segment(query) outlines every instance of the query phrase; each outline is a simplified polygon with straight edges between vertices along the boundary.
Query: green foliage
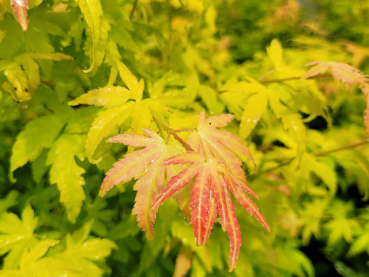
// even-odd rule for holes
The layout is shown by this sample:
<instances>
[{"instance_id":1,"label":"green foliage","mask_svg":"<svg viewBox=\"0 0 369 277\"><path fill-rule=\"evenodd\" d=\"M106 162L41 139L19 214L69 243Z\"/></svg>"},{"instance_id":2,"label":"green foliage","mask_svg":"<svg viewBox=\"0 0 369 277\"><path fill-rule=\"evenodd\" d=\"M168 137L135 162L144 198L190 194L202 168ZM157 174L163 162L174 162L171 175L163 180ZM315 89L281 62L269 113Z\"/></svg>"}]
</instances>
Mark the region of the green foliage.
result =
<instances>
[{"instance_id":1,"label":"green foliage","mask_svg":"<svg viewBox=\"0 0 369 277\"><path fill-rule=\"evenodd\" d=\"M366 75L369 69L368 4L364 1L306 1L284 0L271 1L217 0L100 0L59 1L43 0L18 1L0 0L0 234L1 276L286 276L366 276L369 251L369 211L366 207L369 196L369 147L368 143L369 115L369 87ZM260 196L256 203L260 212L243 191ZM263 226L248 214L255 215Z\"/></svg>"}]
</instances>

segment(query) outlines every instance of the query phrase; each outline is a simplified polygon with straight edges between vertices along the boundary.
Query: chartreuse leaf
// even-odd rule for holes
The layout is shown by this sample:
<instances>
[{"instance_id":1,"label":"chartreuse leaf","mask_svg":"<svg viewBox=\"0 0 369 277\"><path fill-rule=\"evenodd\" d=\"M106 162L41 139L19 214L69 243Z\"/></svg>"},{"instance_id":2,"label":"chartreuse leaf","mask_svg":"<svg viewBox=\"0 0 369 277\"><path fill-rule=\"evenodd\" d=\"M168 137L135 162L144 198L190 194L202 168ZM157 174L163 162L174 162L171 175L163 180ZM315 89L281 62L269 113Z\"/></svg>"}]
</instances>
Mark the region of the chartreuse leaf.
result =
<instances>
[{"instance_id":1,"label":"chartreuse leaf","mask_svg":"<svg viewBox=\"0 0 369 277\"><path fill-rule=\"evenodd\" d=\"M323 162L319 161L319 159L311 155L304 153L303 158L303 164L307 166L307 170L314 173L326 184L329 189L330 195L334 196L337 188L337 181L336 174L334 168Z\"/></svg>"},{"instance_id":2,"label":"chartreuse leaf","mask_svg":"<svg viewBox=\"0 0 369 277\"><path fill-rule=\"evenodd\" d=\"M130 116L135 105L135 102L129 102L124 105L112 108L105 111L99 112L90 129L88 135L86 143L86 156L91 158L96 148L101 141L103 137L105 137L114 126L122 124L122 122Z\"/></svg>"},{"instance_id":3,"label":"chartreuse leaf","mask_svg":"<svg viewBox=\"0 0 369 277\"><path fill-rule=\"evenodd\" d=\"M9 208L15 205L16 205L17 201L18 200L16 200L19 195L19 192L16 190L12 190L7 194L6 198L0 199L0 215L3 211L4 212Z\"/></svg>"},{"instance_id":4,"label":"chartreuse leaf","mask_svg":"<svg viewBox=\"0 0 369 277\"><path fill-rule=\"evenodd\" d=\"M365 228L361 230L358 236L352 243L349 250L348 255L350 256L354 256L360 254L360 253L366 251L368 254L369 252L369 224L366 224Z\"/></svg>"},{"instance_id":5,"label":"chartreuse leaf","mask_svg":"<svg viewBox=\"0 0 369 277\"><path fill-rule=\"evenodd\" d=\"M125 88L118 86L113 87L108 87L92 90L74 100L69 102L69 105L73 105L86 104L91 105L102 106L106 108L110 108L118 106L125 104L131 95L130 91Z\"/></svg>"},{"instance_id":6,"label":"chartreuse leaf","mask_svg":"<svg viewBox=\"0 0 369 277\"><path fill-rule=\"evenodd\" d=\"M308 244L312 234L318 239L320 235L320 225L323 214L327 206L328 202L325 200L314 199L313 202L305 204L303 209L300 213L301 223L303 224L302 233L302 242L304 245Z\"/></svg>"},{"instance_id":7,"label":"chartreuse leaf","mask_svg":"<svg viewBox=\"0 0 369 277\"><path fill-rule=\"evenodd\" d=\"M63 252L55 254L52 256L66 263L70 267L80 274L79 276L84 276L99 277L104 275L105 271L92 261L96 261L104 263L107 256L109 256L112 250L117 248L114 242L108 239L92 238L88 238L88 236L92 227L93 221L90 221L72 234L68 234L66 240L66 248Z\"/></svg>"},{"instance_id":8,"label":"chartreuse leaf","mask_svg":"<svg viewBox=\"0 0 369 277\"><path fill-rule=\"evenodd\" d=\"M297 145L297 158L300 160L305 150L305 128L298 114L297 114L290 112L285 112L282 116L282 120L284 128L288 130L290 134L290 135L295 141Z\"/></svg>"},{"instance_id":9,"label":"chartreuse leaf","mask_svg":"<svg viewBox=\"0 0 369 277\"><path fill-rule=\"evenodd\" d=\"M20 65L16 64L17 63L12 63L5 69L4 73L7 78L9 82L10 83L4 83L3 85L3 89L8 92L9 92L13 99L18 102L23 102L31 99L31 96L29 92L29 86L27 76L25 72L21 69Z\"/></svg>"},{"instance_id":10,"label":"chartreuse leaf","mask_svg":"<svg viewBox=\"0 0 369 277\"><path fill-rule=\"evenodd\" d=\"M3 255L8 252L10 253L5 257L3 265L3 269L16 269L21 262L23 256L26 252L28 248L33 246L37 241L33 234L37 224L38 218L34 218L34 212L28 204L22 213L22 220L20 220L16 214L10 213L5 212L0 215L0 255Z\"/></svg>"},{"instance_id":11,"label":"chartreuse leaf","mask_svg":"<svg viewBox=\"0 0 369 277\"><path fill-rule=\"evenodd\" d=\"M86 172L83 168L79 167L75 161L75 154L80 160L84 160L84 147L86 139L84 135L80 135L62 134L54 144L48 155L47 161L47 165L52 165L50 171L50 183L56 183L60 192L60 201L66 206L68 218L70 222L74 223L80 212L83 201L86 198L82 187L85 183L84 179L81 175Z\"/></svg>"},{"instance_id":12,"label":"chartreuse leaf","mask_svg":"<svg viewBox=\"0 0 369 277\"><path fill-rule=\"evenodd\" d=\"M29 161L34 161L40 154L44 148L51 148L53 145L56 138L65 124L67 118L56 115L49 115L37 118L28 123L23 131L19 134L15 143L13 147L11 159L10 175L12 176L14 170L25 165Z\"/></svg>"},{"instance_id":13,"label":"chartreuse leaf","mask_svg":"<svg viewBox=\"0 0 369 277\"><path fill-rule=\"evenodd\" d=\"M14 58L14 62L9 61L5 60L0 65L0 71L4 71L4 73L7 78L8 82L4 82L2 86L4 90L8 92L14 100L18 102L22 102L27 101L31 99L40 83L40 75L39 68L38 64L33 59L46 59L58 61L63 60L72 60L73 58L67 55L58 53L52 53L48 54L27 52L18 56Z\"/></svg>"},{"instance_id":14,"label":"chartreuse leaf","mask_svg":"<svg viewBox=\"0 0 369 277\"><path fill-rule=\"evenodd\" d=\"M330 231L329 233L327 245L330 246L334 246L342 237L349 243L352 241L354 232L359 231L359 224L357 220L352 217L353 210L353 206L352 202L345 203L344 201L334 200L328 210L327 209L328 214L332 215L333 219L328 222L325 226Z\"/></svg>"},{"instance_id":15,"label":"chartreuse leaf","mask_svg":"<svg viewBox=\"0 0 369 277\"><path fill-rule=\"evenodd\" d=\"M100 28L98 33L99 37L98 41L94 41L94 38L92 34L91 35L92 30L88 29L87 32L87 38L85 48L86 55L89 56L92 62L90 69L88 69L85 73L93 71L92 75L94 75L95 74L102 63L104 58L108 41L108 33L110 30L110 26L107 20L103 17L101 19L101 23ZM91 1L87 1L85 2L89 2Z\"/></svg>"},{"instance_id":16,"label":"chartreuse leaf","mask_svg":"<svg viewBox=\"0 0 369 277\"><path fill-rule=\"evenodd\" d=\"M96 61L95 58L96 53L98 50L98 44L99 46L101 36L104 35L101 30L102 26L103 13L101 5L99 0L78 0L79 6L89 27L92 40L92 51L88 51L90 52L91 63L90 68L86 71L89 72L94 69Z\"/></svg>"},{"instance_id":17,"label":"chartreuse leaf","mask_svg":"<svg viewBox=\"0 0 369 277\"><path fill-rule=\"evenodd\" d=\"M146 147L143 149L126 154L124 158L114 164L113 168L108 171L101 188L100 195L103 196L114 186L120 183L125 183L132 179L137 179L134 189L137 190L136 202L133 211L137 216L138 225L145 231L148 239L152 239L154 236L153 224L156 218L156 210L151 209L153 201L157 198L164 187L165 176L171 177L171 171L166 171L162 162L166 159L173 155L183 152L183 147L177 142L167 142L154 132L148 129L144 129L145 134L149 136L123 134L125 135L119 135L109 139L110 142L114 142L136 147Z\"/></svg>"},{"instance_id":18,"label":"chartreuse leaf","mask_svg":"<svg viewBox=\"0 0 369 277\"><path fill-rule=\"evenodd\" d=\"M276 69L278 69L282 67L283 65L283 50L281 45L279 41L275 39L273 39L271 43L270 47L267 47L267 53L269 57L272 61Z\"/></svg>"},{"instance_id":19,"label":"chartreuse leaf","mask_svg":"<svg viewBox=\"0 0 369 277\"><path fill-rule=\"evenodd\" d=\"M241 139L246 139L257 123L260 119L262 115L265 111L267 107L267 97L266 93L263 90L252 96L247 100L246 106L245 104L244 109L242 116L242 119L240 124L240 128L239 135Z\"/></svg>"}]
</instances>

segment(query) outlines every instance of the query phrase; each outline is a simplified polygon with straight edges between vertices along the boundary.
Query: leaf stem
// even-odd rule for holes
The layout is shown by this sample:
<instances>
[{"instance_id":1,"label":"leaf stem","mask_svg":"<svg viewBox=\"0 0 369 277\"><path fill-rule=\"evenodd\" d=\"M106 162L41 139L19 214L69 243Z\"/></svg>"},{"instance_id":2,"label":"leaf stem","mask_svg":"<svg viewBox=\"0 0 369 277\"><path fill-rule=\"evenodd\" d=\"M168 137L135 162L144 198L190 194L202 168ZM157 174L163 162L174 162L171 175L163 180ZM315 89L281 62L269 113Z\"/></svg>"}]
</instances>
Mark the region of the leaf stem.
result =
<instances>
[{"instance_id":1,"label":"leaf stem","mask_svg":"<svg viewBox=\"0 0 369 277\"><path fill-rule=\"evenodd\" d=\"M369 143L369 139L367 139L367 140L355 143L354 143L344 146L334 149L326 151L316 153L312 153L312 155L317 157L324 156L325 156L332 153L347 149L352 148ZM289 159L284 161L280 164L278 165L263 171L258 172L255 174L248 176L252 178L253 178L261 174L268 173L274 170L282 167L287 165L291 163L295 158L291 158Z\"/></svg>"},{"instance_id":2,"label":"leaf stem","mask_svg":"<svg viewBox=\"0 0 369 277\"><path fill-rule=\"evenodd\" d=\"M300 80L301 79L301 75L300 77L292 77L279 79L263 80L259 80L259 83L263 84L278 83L282 83L286 81ZM319 79L332 78L334 77L330 74L325 74L323 75L318 75L307 78L306 80L315 79ZM227 92L229 90L217 90L217 91L219 94Z\"/></svg>"},{"instance_id":3,"label":"leaf stem","mask_svg":"<svg viewBox=\"0 0 369 277\"><path fill-rule=\"evenodd\" d=\"M369 139L367 139L367 140L351 144L350 144L346 146L340 147L335 149L322 152L313 154L313 155L318 157L320 156L324 156L334 152L336 152L347 149L362 145L369 143Z\"/></svg>"},{"instance_id":4,"label":"leaf stem","mask_svg":"<svg viewBox=\"0 0 369 277\"><path fill-rule=\"evenodd\" d=\"M177 135L176 131L175 131L168 126L158 120L154 117L153 116L153 120L160 126L170 134L173 135L174 138L181 143L184 148L188 151L190 151L194 152L190 145L189 145Z\"/></svg>"},{"instance_id":5,"label":"leaf stem","mask_svg":"<svg viewBox=\"0 0 369 277\"><path fill-rule=\"evenodd\" d=\"M132 21L133 15L137 5L138 0L135 0L133 7L130 14L130 21Z\"/></svg>"},{"instance_id":6,"label":"leaf stem","mask_svg":"<svg viewBox=\"0 0 369 277\"><path fill-rule=\"evenodd\" d=\"M288 78L279 79L265 80L259 80L260 83L264 84L275 83L279 83L287 81L298 80L302 78L300 77L292 77ZM322 75L318 75L307 78L309 79L317 79L332 78L332 75L330 74L326 74Z\"/></svg>"}]
</instances>

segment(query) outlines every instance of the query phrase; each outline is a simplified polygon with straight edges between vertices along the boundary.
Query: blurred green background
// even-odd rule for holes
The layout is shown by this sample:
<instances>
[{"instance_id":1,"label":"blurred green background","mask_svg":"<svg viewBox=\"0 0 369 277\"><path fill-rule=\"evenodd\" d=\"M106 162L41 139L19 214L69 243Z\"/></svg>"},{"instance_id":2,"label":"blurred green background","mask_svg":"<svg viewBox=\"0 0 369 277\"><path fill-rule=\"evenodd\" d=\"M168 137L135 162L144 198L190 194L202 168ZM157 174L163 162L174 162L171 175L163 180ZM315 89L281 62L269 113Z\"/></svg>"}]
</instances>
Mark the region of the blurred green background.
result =
<instances>
[{"instance_id":1,"label":"blurred green background","mask_svg":"<svg viewBox=\"0 0 369 277\"><path fill-rule=\"evenodd\" d=\"M104 57L104 50L91 74L82 73L90 64L88 26L76 1L32 1L28 12L29 30L24 33L15 19L6 0L2 0L0 14L0 60L14 60L23 53L63 53L73 57L74 61L37 60L41 81L31 100L19 103L11 97L4 86L0 93L0 248L1 276L32 276L18 266L31 252L37 240L52 239L61 242L38 257L55 257L72 267L65 267L65 276L269 276L332 276L355 277L368 276L369 246L369 149L363 119L365 100L358 88L348 88L330 79L319 80L313 84L294 81L285 85L273 84L268 87L284 104L301 116L306 133L302 141L296 141L294 134L286 131L271 109L267 110L253 132L244 139L254 156L259 168L255 172L251 163L245 162L248 185L258 193L260 199L256 202L272 229L269 234L245 211L236 204L243 240L237 266L233 273L228 273L229 240L217 222L205 247L196 247L191 227L174 200L168 201L160 209L154 226L156 235L152 241L147 240L132 214L136 193L133 189L134 181L116 187L101 199L98 193L106 171L129 150L124 146L100 144L93 158L102 160L96 164L83 157L84 150L72 152L70 160L85 171L83 175L85 199L75 224L69 221L57 186L49 179L52 162L46 161L59 133L86 135L96 115L102 109L94 107L69 107L68 102L90 90L105 86L109 81L111 64ZM135 1L117 0L101 0L104 16L110 27L101 31L116 43L122 60L137 78L145 80L145 97L162 76L170 72L166 87L169 106L173 107L176 120L191 121L203 107L210 113L232 113L237 117L227 130L238 134L244 108L250 95L241 83L252 78L259 81L303 76L306 62L318 60L344 62L360 69L365 75L369 70L369 0L279 0L267 1L245 0L163 0L159 1L141 0ZM31 157L35 148L39 152L36 157L26 159L24 165L14 171L15 184L9 177L11 159L15 142L26 128L31 131L22 134L32 147L21 150ZM194 79L216 90L233 92L207 97L198 92L181 95ZM72 114L52 139L50 123L37 120L46 116ZM16 229L29 228L34 217L38 217L29 244L22 244L23 239ZM53 276L41 262L31 261L40 268L39 276ZM359 142L363 144L319 156L314 154L337 149ZM109 134L128 131L130 123L125 122ZM283 55L282 68L276 68L273 57ZM290 162L296 155L296 149L305 155L301 162ZM73 250L72 234L83 250ZM101 239L93 245L83 245L83 240ZM10 81L2 70L0 77L1 84ZM283 49L271 47L272 40L278 40ZM70 172L61 168L58 173L60 178ZM116 85L125 85L118 77ZM51 142L43 145L43 136ZM182 105L173 100L189 101Z\"/></svg>"}]
</instances>

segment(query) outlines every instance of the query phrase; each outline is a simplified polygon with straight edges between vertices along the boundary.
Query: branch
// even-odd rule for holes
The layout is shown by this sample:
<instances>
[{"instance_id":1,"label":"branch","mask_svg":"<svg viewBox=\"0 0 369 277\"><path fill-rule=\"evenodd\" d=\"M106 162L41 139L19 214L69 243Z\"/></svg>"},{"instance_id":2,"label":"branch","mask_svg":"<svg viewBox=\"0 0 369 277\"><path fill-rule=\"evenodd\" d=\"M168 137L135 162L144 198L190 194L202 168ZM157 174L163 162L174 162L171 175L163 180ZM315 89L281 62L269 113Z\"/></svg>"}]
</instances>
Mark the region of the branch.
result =
<instances>
[{"instance_id":1,"label":"branch","mask_svg":"<svg viewBox=\"0 0 369 277\"><path fill-rule=\"evenodd\" d=\"M367 139L367 140L351 144L345 146L330 150L316 153L312 153L312 155L317 157L324 156L325 156L332 153L347 149L352 148L363 145L369 143L369 139ZM280 164L276 166L263 171L258 172L255 174L248 176L251 178L253 178L261 174L268 173L274 170L282 167L287 165L291 163L295 158L291 158L291 159L286 160Z\"/></svg>"},{"instance_id":2,"label":"branch","mask_svg":"<svg viewBox=\"0 0 369 277\"><path fill-rule=\"evenodd\" d=\"M275 83L279 83L287 81L298 80L302 78L300 77L292 77L288 78L267 80L260 80L259 82L263 84ZM313 76L305 80L314 79L319 79L332 78L334 77L330 74L327 74L323 75L319 75Z\"/></svg>"},{"instance_id":3,"label":"branch","mask_svg":"<svg viewBox=\"0 0 369 277\"><path fill-rule=\"evenodd\" d=\"M178 136L176 132L168 126L158 120L154 117L153 116L153 120L160 126L170 134L173 135L174 138L181 143L184 148L188 151L190 151L194 152L194 151L189 144L188 144Z\"/></svg>"},{"instance_id":4,"label":"branch","mask_svg":"<svg viewBox=\"0 0 369 277\"><path fill-rule=\"evenodd\" d=\"M278 79L266 80L259 80L258 82L262 84L278 83L282 83L286 81L301 80L301 77L291 77L289 78ZM323 75L318 75L310 77L304 80L317 79L323 79L328 78L332 78L334 77L330 74L327 74ZM229 90L217 90L217 91L219 94L227 92ZM201 100L201 98L196 98L196 100Z\"/></svg>"}]
</instances>

